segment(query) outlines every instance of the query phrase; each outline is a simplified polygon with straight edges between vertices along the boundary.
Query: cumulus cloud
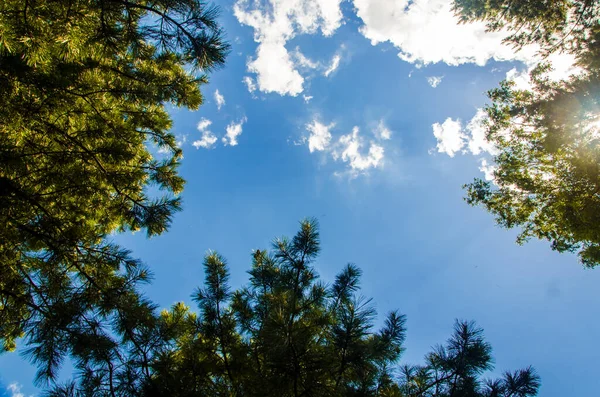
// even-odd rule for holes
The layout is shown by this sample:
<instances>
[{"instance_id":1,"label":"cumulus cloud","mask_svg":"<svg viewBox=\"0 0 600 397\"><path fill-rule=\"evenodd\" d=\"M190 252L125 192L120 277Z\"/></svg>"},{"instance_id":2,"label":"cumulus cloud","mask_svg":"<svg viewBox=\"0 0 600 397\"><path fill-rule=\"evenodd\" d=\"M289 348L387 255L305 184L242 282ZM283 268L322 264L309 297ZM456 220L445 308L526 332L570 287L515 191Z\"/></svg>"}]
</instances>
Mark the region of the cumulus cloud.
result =
<instances>
[{"instance_id":1,"label":"cumulus cloud","mask_svg":"<svg viewBox=\"0 0 600 397\"><path fill-rule=\"evenodd\" d=\"M286 48L287 42L300 34L315 34L320 31L324 36L331 36L341 24L342 14L340 8L340 0L268 0L264 1L252 0L238 0L234 5L234 14L240 23L252 27L254 31L254 39L258 44L255 57L249 61L247 65L248 71L256 74L257 87L260 91L295 96L302 92L304 79L297 69L298 65L294 61Z\"/></svg>"},{"instance_id":2,"label":"cumulus cloud","mask_svg":"<svg viewBox=\"0 0 600 397\"><path fill-rule=\"evenodd\" d=\"M485 123L487 119L487 114L483 109L479 109L474 117L464 126L461 120L449 118L442 124L436 123L432 125L434 135L437 140L437 146L438 152L448 154L451 158L458 152L463 150L474 155L486 154L495 155L498 151L494 144L488 141L486 137L486 132Z\"/></svg>"},{"instance_id":3,"label":"cumulus cloud","mask_svg":"<svg viewBox=\"0 0 600 397\"><path fill-rule=\"evenodd\" d=\"M484 152L493 155L497 154L498 150L493 144L486 139L486 134L485 123L488 117L486 112L482 109L478 109L475 115L466 126L466 129L469 135L468 142L468 150L474 155L478 155Z\"/></svg>"},{"instance_id":4,"label":"cumulus cloud","mask_svg":"<svg viewBox=\"0 0 600 397\"><path fill-rule=\"evenodd\" d=\"M339 54L335 54L332 59L329 66L327 68L324 72L324 76L327 77L332 73L339 67L341 59L341 55Z\"/></svg>"},{"instance_id":5,"label":"cumulus cloud","mask_svg":"<svg viewBox=\"0 0 600 397\"><path fill-rule=\"evenodd\" d=\"M350 134L341 136L337 142L337 146L331 154L335 160L340 159L344 162L348 163L353 174L361 173L371 168L376 168L380 166L384 157L384 147L373 142L369 142L369 148L367 153L362 153L361 149L365 146L364 141L359 135L359 129L356 125Z\"/></svg>"},{"instance_id":6,"label":"cumulus cloud","mask_svg":"<svg viewBox=\"0 0 600 397\"><path fill-rule=\"evenodd\" d=\"M201 139L195 141L191 144L198 149L200 148L204 148L208 149L213 147L217 140L217 138L208 128L212 125L212 121L205 118L203 118L197 123L197 128L202 134Z\"/></svg>"},{"instance_id":7,"label":"cumulus cloud","mask_svg":"<svg viewBox=\"0 0 600 397\"><path fill-rule=\"evenodd\" d=\"M437 146L438 152L448 154L451 158L464 147L466 143L467 137L463 132L460 120L454 120L448 117L443 124L436 123L432 126L434 135L437 140Z\"/></svg>"},{"instance_id":8,"label":"cumulus cloud","mask_svg":"<svg viewBox=\"0 0 600 397\"><path fill-rule=\"evenodd\" d=\"M364 21L360 31L374 45L384 42L389 42L399 50L398 56L406 62L415 63L417 67L440 62L455 66L467 63L471 63L482 66L492 59L499 61L519 61L524 63L529 71L543 61L550 61L554 68L549 77L555 80L565 78L580 70L574 66L575 57L571 54L555 53L546 59L541 55L539 46L535 44L526 46L519 50L501 42L509 34L505 31L487 32L485 22L479 22L460 24L451 9L451 0L353 0L357 15Z\"/></svg>"},{"instance_id":9,"label":"cumulus cloud","mask_svg":"<svg viewBox=\"0 0 600 397\"><path fill-rule=\"evenodd\" d=\"M326 125L321 123L314 119L312 122L306 125L306 128L310 133L308 140L309 152L320 151L325 151L329 147L331 140L332 136L329 130L335 126L334 122L328 125Z\"/></svg>"},{"instance_id":10,"label":"cumulus cloud","mask_svg":"<svg viewBox=\"0 0 600 397\"><path fill-rule=\"evenodd\" d=\"M486 27L484 22L459 24L451 9L451 0L353 0L358 15L364 24L359 30L374 45L388 41L400 50L398 55L402 60L412 63L425 64L443 62L449 65L472 63L483 66L489 60L519 60L526 61L532 58L536 52L536 48L528 47L517 53L511 47L502 44L502 39L506 36L506 32L486 32Z\"/></svg>"},{"instance_id":11,"label":"cumulus cloud","mask_svg":"<svg viewBox=\"0 0 600 397\"><path fill-rule=\"evenodd\" d=\"M226 135L222 138L222 142L226 145L234 146L238 145L238 138L242 133L242 126L247 120L246 116L238 122L232 122L227 125L226 130Z\"/></svg>"},{"instance_id":12,"label":"cumulus cloud","mask_svg":"<svg viewBox=\"0 0 600 397\"><path fill-rule=\"evenodd\" d=\"M494 172L497 167L490 158L499 152L496 146L486 139L486 131L485 124L488 116L483 109L478 109L474 117L464 126L460 120L454 120L449 118L442 124L436 123L432 126L434 135L437 140L437 146L438 152L445 153L452 157L458 152L462 151L463 154L468 153L476 155L486 156L479 159L480 163L479 170L483 173L486 180L494 181Z\"/></svg>"},{"instance_id":13,"label":"cumulus cloud","mask_svg":"<svg viewBox=\"0 0 600 397\"><path fill-rule=\"evenodd\" d=\"M385 150L382 142L391 139L391 132L381 120L372 132L375 139L368 140L361 136L359 126L354 126L351 133L334 138L332 132L335 127L335 123L324 124L315 119L306 125L306 129L310 133L308 138L304 137L298 142L302 144L308 144L309 152L323 152L329 154L334 161L338 161L347 164L347 170L343 173L336 172L337 175L346 174L353 178L361 174L367 173L370 169L381 168L383 165Z\"/></svg>"},{"instance_id":14,"label":"cumulus cloud","mask_svg":"<svg viewBox=\"0 0 600 397\"><path fill-rule=\"evenodd\" d=\"M432 77L428 77L427 80L428 84L433 88L435 88L441 83L444 76L430 76Z\"/></svg>"},{"instance_id":15,"label":"cumulus cloud","mask_svg":"<svg viewBox=\"0 0 600 397\"><path fill-rule=\"evenodd\" d=\"M214 98L218 109L219 111L221 108L225 103L225 99L223 95L221 94L220 93L218 89L217 89L214 94Z\"/></svg>"},{"instance_id":16,"label":"cumulus cloud","mask_svg":"<svg viewBox=\"0 0 600 397\"><path fill-rule=\"evenodd\" d=\"M203 118L198 122L197 127L197 129L202 132L203 131L205 131L211 124L212 126L212 121L208 119L204 118Z\"/></svg>"},{"instance_id":17,"label":"cumulus cloud","mask_svg":"<svg viewBox=\"0 0 600 397\"><path fill-rule=\"evenodd\" d=\"M283 95L287 95L295 96L302 92L304 79L296 69L288 52L282 43L264 43L259 46L256 59L248 63L248 70L257 74L257 85L258 89L266 93L273 92Z\"/></svg>"},{"instance_id":18,"label":"cumulus cloud","mask_svg":"<svg viewBox=\"0 0 600 397\"><path fill-rule=\"evenodd\" d=\"M551 63L551 69L546 75L546 77L553 81L558 81L580 73L584 70L574 64L576 60L574 54L553 53L545 60ZM515 85L515 88L523 90L529 90L533 88L533 85L530 78L530 72L538 63L532 63L526 67L528 68L513 68L506 73L506 80L512 81Z\"/></svg>"},{"instance_id":19,"label":"cumulus cloud","mask_svg":"<svg viewBox=\"0 0 600 397\"><path fill-rule=\"evenodd\" d=\"M313 96L305 95L303 95L303 99L305 103L309 103L313 98Z\"/></svg>"},{"instance_id":20,"label":"cumulus cloud","mask_svg":"<svg viewBox=\"0 0 600 397\"><path fill-rule=\"evenodd\" d=\"M198 149L202 147L203 148L209 149L213 147L217 140L217 137L210 131L204 131L200 140L196 140L191 144Z\"/></svg>"}]
</instances>

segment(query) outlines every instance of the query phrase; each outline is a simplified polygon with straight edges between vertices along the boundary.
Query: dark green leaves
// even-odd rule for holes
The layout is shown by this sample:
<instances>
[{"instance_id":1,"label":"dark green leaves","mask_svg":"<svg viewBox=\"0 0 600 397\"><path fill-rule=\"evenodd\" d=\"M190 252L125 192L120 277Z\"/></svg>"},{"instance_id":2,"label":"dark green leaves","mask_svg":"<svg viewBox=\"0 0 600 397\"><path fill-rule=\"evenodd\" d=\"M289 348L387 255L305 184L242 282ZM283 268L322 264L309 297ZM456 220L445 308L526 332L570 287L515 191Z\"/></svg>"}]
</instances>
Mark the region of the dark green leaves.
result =
<instances>
[{"instance_id":1,"label":"dark green leaves","mask_svg":"<svg viewBox=\"0 0 600 397\"><path fill-rule=\"evenodd\" d=\"M452 335L445 345L435 347L433 351L426 356L426 366L404 366L401 370L402 380L399 389L407 396L442 396L507 397L512 396L529 397L537 395L540 384L540 379L531 367L514 372L505 372L502 378L482 380L481 375L487 371L493 369L493 360L491 354L491 346L483 339L483 330L477 327L473 322L457 321Z\"/></svg>"},{"instance_id":2,"label":"dark green leaves","mask_svg":"<svg viewBox=\"0 0 600 397\"><path fill-rule=\"evenodd\" d=\"M483 331L471 322L456 322L452 336L444 346L439 346L426 356L426 365L397 367L406 336L406 317L397 311L389 312L379 330L375 329L376 312L371 300L360 295L360 269L349 264L337 275L331 287L319 282L315 269L301 258L317 259L319 234L316 222L309 220L301 223L300 231L290 240L281 238L272 252L257 250L253 252L249 284L233 293L229 285L229 272L225 259L215 252L209 252L204 259L204 284L193 294L199 310L198 315L181 302L158 314L157 307L136 291L136 285L148 279L147 271L123 251L111 246L98 247L108 266L127 270L107 280L82 272L76 289L62 295L64 280L57 279L45 285L59 285L52 291L37 295L41 299L52 298L40 310L50 306L52 311L42 315L29 332L30 353L39 370L40 381L52 380L64 360L69 358L75 366L75 381L62 385L50 384L48 396L266 396L416 396L530 397L537 394L539 379L532 368L506 373L500 379L484 381L481 375L493 368L490 344L483 339ZM82 264L83 268L96 272L99 264Z\"/></svg>"},{"instance_id":3,"label":"dark green leaves","mask_svg":"<svg viewBox=\"0 0 600 397\"><path fill-rule=\"evenodd\" d=\"M205 285L195 296L201 312L197 325L176 338L172 352L152 365L160 369L151 382L151 388L170 395L181 395L180 383L174 379L189 380L191 374L195 380L184 384L189 393L202 393L208 386L214 395L261 395L274 396L307 394L321 396L362 393L373 394L379 389L392 390L393 386L388 370L399 357L405 334L405 317L395 312L390 313L383 328L377 332L372 331L376 312L370 301L358 295L360 271L356 266L348 265L330 288L323 285L309 262L315 259L319 251L319 234L316 220L301 221L300 231L290 240L283 238L274 243L274 253L258 250L252 254L253 263L249 285L231 294L227 285L228 273L224 259L214 252L205 257ZM199 372L199 365L206 372Z\"/></svg>"},{"instance_id":4,"label":"dark green leaves","mask_svg":"<svg viewBox=\"0 0 600 397\"><path fill-rule=\"evenodd\" d=\"M146 395L186 395L341 396L482 396L536 395L540 381L531 368L507 374L501 379L488 382L491 386L485 386L481 375L492 368L491 346L483 339L483 331L471 322L457 322L452 336L445 346L440 346L427 356L427 365L420 367L404 367L400 379L396 366L402 352L406 333L406 317L395 311L388 313L380 330L373 330L376 312L370 300L359 295L360 268L349 264L337 275L334 283L328 287L320 283L314 269L301 259L310 257L314 260L318 252L319 235L316 221L302 221L300 231L290 240L283 238L276 241L273 252L257 250L252 253L252 266L248 285L231 294L228 284L228 272L224 259L211 251L204 260L205 283L195 296L201 313L198 319L181 304L161 316L166 328L175 330L165 348L152 364L154 372L145 387ZM490 394L489 390L499 390L500 394Z\"/></svg>"}]
</instances>

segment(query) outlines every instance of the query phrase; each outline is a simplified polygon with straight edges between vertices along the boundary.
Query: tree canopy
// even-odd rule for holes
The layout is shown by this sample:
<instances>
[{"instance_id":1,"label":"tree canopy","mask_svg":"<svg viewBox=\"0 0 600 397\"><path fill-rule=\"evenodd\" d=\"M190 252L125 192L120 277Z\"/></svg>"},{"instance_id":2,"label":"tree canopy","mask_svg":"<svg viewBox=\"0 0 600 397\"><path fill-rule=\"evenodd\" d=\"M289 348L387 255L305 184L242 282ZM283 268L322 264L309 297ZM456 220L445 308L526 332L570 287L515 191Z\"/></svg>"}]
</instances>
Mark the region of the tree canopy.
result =
<instances>
[{"instance_id":1,"label":"tree canopy","mask_svg":"<svg viewBox=\"0 0 600 397\"><path fill-rule=\"evenodd\" d=\"M572 53L581 72L564 81L552 81L547 74L551 67L550 63L542 63L531 72L531 89L518 89L513 82L503 81L499 87L488 92L492 103L486 107L488 119L485 125L487 139L499 150L494 159L496 167L492 182L477 179L467 186L467 202L484 207L495 216L498 224L508 228L519 227L523 230L517 241L521 243L532 237L550 240L553 250L577 252L584 266L593 267L600 263L600 225L598 215L600 211L600 2L589 0L534 1L484 0L454 0L454 8L463 22L478 20L486 21L490 30L506 29L510 34L505 41L519 48L528 44L537 44L544 55L559 52Z\"/></svg>"},{"instance_id":2,"label":"tree canopy","mask_svg":"<svg viewBox=\"0 0 600 397\"><path fill-rule=\"evenodd\" d=\"M169 226L172 214L180 208L180 193L185 182L177 173L181 152L170 129L171 121L165 108L167 104L195 109L203 102L199 86L207 81L206 73L222 64L229 47L216 20L217 8L199 0L7 0L0 3L0 84L3 88L0 104L0 306L0 338L3 350L14 349L17 337L28 336L34 345L53 339L57 355L64 338L78 337L69 333L68 326L106 315L125 300L132 281L148 279L148 272L126 252L108 241L105 237L115 231L144 229L148 235L160 234ZM158 156L152 146L160 148L165 154Z\"/></svg>"},{"instance_id":3,"label":"tree canopy","mask_svg":"<svg viewBox=\"0 0 600 397\"><path fill-rule=\"evenodd\" d=\"M247 285L233 292L228 283L229 273L225 259L215 252L209 252L203 262L205 284L192 295L199 309L197 313L181 302L157 315L150 303L144 309L131 311L126 318L115 322L111 331L98 329L84 346L74 345L71 350L78 372L76 380L49 390L49 396L397 396L524 396L535 396L540 385L539 378L532 368L506 373L499 379L485 380L481 377L493 367L492 348L484 339L482 332L473 322L457 321L452 335L445 345L435 347L422 366L398 366L406 335L406 317L397 311L388 312L379 330L375 328L376 312L372 301L360 295L360 269L352 264L346 265L330 285L320 281L313 265L320 250L318 226L315 220L306 220L292 239L275 239L272 251L258 250L252 254L252 264Z\"/></svg>"}]
</instances>

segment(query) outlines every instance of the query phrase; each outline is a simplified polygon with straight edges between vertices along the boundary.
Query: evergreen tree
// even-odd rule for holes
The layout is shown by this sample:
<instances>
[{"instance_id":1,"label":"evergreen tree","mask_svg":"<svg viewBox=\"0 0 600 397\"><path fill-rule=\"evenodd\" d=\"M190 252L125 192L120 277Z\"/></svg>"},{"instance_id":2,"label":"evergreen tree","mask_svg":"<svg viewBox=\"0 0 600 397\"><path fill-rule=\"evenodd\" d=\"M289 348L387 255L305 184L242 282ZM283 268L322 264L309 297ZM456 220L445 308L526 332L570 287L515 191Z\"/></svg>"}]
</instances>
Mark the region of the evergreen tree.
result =
<instances>
[{"instance_id":1,"label":"evergreen tree","mask_svg":"<svg viewBox=\"0 0 600 397\"><path fill-rule=\"evenodd\" d=\"M126 252L108 241L105 236L116 231L144 229L148 235L160 234L168 227L172 214L180 208L179 194L185 182L177 173L181 152L170 129L171 121L165 108L167 104L195 109L203 102L199 87L208 80L205 73L223 64L228 48L216 20L217 9L200 0L5 0L0 3L0 193L0 330L1 350L13 350L17 338L26 336L34 360L44 364L39 379L51 379L69 347L84 355L91 338L102 345L99 328L104 319L129 322L125 314L147 306L131 287L137 282L148 280L148 272ZM167 152L164 156L154 157L153 144Z\"/></svg>"},{"instance_id":2,"label":"evergreen tree","mask_svg":"<svg viewBox=\"0 0 600 397\"><path fill-rule=\"evenodd\" d=\"M187 396L395 396L399 397L434 396L521 397L536 396L540 380L531 368L507 374L502 379L485 381L480 377L493 367L490 345L483 339L482 330L467 322L457 322L454 333L445 347L437 347L428 355L424 366L397 366L405 337L405 316L395 311L388 314L379 330L374 329L376 313L371 301L361 296L359 283L361 272L355 265L347 265L329 286L320 282L313 265L320 249L318 227L314 219L302 222L300 230L291 240L284 238L275 241L271 252L260 250L254 251L249 281L244 288L232 292L228 282L229 275L225 260L215 252L208 253L204 261L205 285L196 291L194 298L199 308L198 314L181 302L155 316L151 303L145 303L143 310L132 311L127 318L116 320L112 333L104 333L103 345L94 340L86 349L74 350L78 370L77 381L53 388L49 396Z\"/></svg>"},{"instance_id":3,"label":"evergreen tree","mask_svg":"<svg viewBox=\"0 0 600 397\"><path fill-rule=\"evenodd\" d=\"M540 379L531 366L527 368L513 372L505 372L502 378L482 380L481 375L487 371L493 369L492 350L491 345L484 340L482 329L477 327L473 322L456 321L453 334L444 346L438 346L426 356L426 364L422 366L402 366L401 371L401 377L400 388L402 396L411 397L501 397L520 397L535 396L540 385Z\"/></svg>"},{"instance_id":4,"label":"evergreen tree","mask_svg":"<svg viewBox=\"0 0 600 397\"><path fill-rule=\"evenodd\" d=\"M477 179L467 186L467 202L473 205L481 205L495 216L498 224L507 228L522 227L518 242L522 243L531 237L550 240L555 251L577 252L583 264L591 268L600 263L600 138L600 3L592 0L528 1L490 0L455 0L454 7L462 21L485 20L491 30L506 29L511 33L505 41L517 47L533 43L538 44L545 55L560 51L574 54L582 72L565 81L553 82L546 75L552 65L543 63L531 73L532 88L528 90L517 89L512 82L502 82L500 87L489 92L492 103L486 109L489 117L485 125L487 139L500 150L493 160L497 166L492 183Z\"/></svg>"},{"instance_id":5,"label":"evergreen tree","mask_svg":"<svg viewBox=\"0 0 600 397\"><path fill-rule=\"evenodd\" d=\"M175 339L175 346L160 353L160 358L153 366L155 372L149 384L147 395L197 396L240 395L288 396L371 395L381 394L394 389L389 369L399 357L405 332L405 317L395 312L388 314L383 328L377 332L372 330L375 311L370 301L357 295L361 270L349 264L329 287L318 281L318 276L311 264L319 253L320 245L316 221L304 221L297 235L290 240L284 238L275 241L272 254L265 251L255 251L248 286L232 293L227 283L228 274L224 260L213 252L204 261L206 277L205 286L194 295L202 314L181 316L179 305L162 316L168 322L183 318L190 322Z\"/></svg>"}]
</instances>

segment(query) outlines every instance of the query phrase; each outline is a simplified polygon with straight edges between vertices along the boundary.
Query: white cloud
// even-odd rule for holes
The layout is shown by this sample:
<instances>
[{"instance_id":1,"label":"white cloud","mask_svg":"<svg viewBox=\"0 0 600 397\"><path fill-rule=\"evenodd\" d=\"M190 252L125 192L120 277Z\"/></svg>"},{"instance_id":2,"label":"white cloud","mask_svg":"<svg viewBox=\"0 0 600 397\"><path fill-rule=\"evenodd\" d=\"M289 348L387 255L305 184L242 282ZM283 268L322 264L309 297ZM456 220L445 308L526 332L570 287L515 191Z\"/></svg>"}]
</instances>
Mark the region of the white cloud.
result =
<instances>
[{"instance_id":1,"label":"white cloud","mask_svg":"<svg viewBox=\"0 0 600 397\"><path fill-rule=\"evenodd\" d=\"M305 103L309 103L311 99L312 101L313 97L314 96L311 96L303 95L303 98Z\"/></svg>"},{"instance_id":2,"label":"white cloud","mask_svg":"<svg viewBox=\"0 0 600 397\"><path fill-rule=\"evenodd\" d=\"M225 99L223 95L219 93L219 90L217 89L214 94L214 98L218 109L219 111L221 108L225 103Z\"/></svg>"},{"instance_id":3,"label":"white cloud","mask_svg":"<svg viewBox=\"0 0 600 397\"><path fill-rule=\"evenodd\" d=\"M337 143L337 147L332 154L334 159L340 159L344 162L348 162L352 172L355 175L371 168L376 168L380 166L384 157L384 147L373 142L370 142L368 152L365 154L361 153L361 149L364 145L363 139L359 135L359 128L355 126L350 134L341 136Z\"/></svg>"},{"instance_id":4,"label":"white cloud","mask_svg":"<svg viewBox=\"0 0 600 397\"><path fill-rule=\"evenodd\" d=\"M335 54L332 59L330 64L326 70L324 72L324 76L327 77L332 73L339 67L341 59L341 55L339 54Z\"/></svg>"},{"instance_id":5,"label":"white cloud","mask_svg":"<svg viewBox=\"0 0 600 397\"><path fill-rule=\"evenodd\" d=\"M346 174L353 178L366 173L371 169L376 168L382 168L385 150L382 142L391 139L391 132L381 120L372 132L376 139L368 141L362 137L358 126L353 127L352 132L346 135L342 135L337 138L333 138L332 133L336 123L324 124L315 119L306 125L306 129L311 133L308 138L304 137L300 140L293 143L296 144L308 144L309 152L323 152L329 154L334 161L338 161L347 164L347 169L344 173L336 172L333 174L340 175Z\"/></svg>"},{"instance_id":6,"label":"white cloud","mask_svg":"<svg viewBox=\"0 0 600 397\"><path fill-rule=\"evenodd\" d=\"M257 86L259 90L267 93L272 92L278 93L282 95L288 95L295 96L302 92L304 79L295 68L289 54L282 43L264 43L259 46L256 59L248 63L248 70L257 74Z\"/></svg>"},{"instance_id":7,"label":"white cloud","mask_svg":"<svg viewBox=\"0 0 600 397\"><path fill-rule=\"evenodd\" d=\"M255 82L253 78L249 76L244 76L243 80L242 81L247 87L249 92L252 93L257 89Z\"/></svg>"},{"instance_id":8,"label":"white cloud","mask_svg":"<svg viewBox=\"0 0 600 397\"><path fill-rule=\"evenodd\" d=\"M469 151L474 155L478 155L483 152L485 152L493 155L497 154L497 148L490 142L486 138L486 131L485 122L487 119L487 114L483 109L479 109L475 115L467 125L466 128L469 133L468 146Z\"/></svg>"},{"instance_id":9,"label":"white cloud","mask_svg":"<svg viewBox=\"0 0 600 397\"><path fill-rule=\"evenodd\" d=\"M255 58L250 60L247 65L249 71L257 74L257 87L260 91L295 96L302 92L304 79L298 71L295 64L285 46L287 42L299 34L315 34L319 31L325 36L331 36L341 24L342 14L340 8L340 0L238 0L234 6L234 14L240 23L252 27L254 31L254 39L258 44Z\"/></svg>"},{"instance_id":10,"label":"white cloud","mask_svg":"<svg viewBox=\"0 0 600 397\"><path fill-rule=\"evenodd\" d=\"M427 80L428 84L433 88L435 88L441 83L444 76L430 76L432 77L428 77Z\"/></svg>"},{"instance_id":11,"label":"white cloud","mask_svg":"<svg viewBox=\"0 0 600 397\"><path fill-rule=\"evenodd\" d=\"M551 81L557 81L565 79L569 76L578 74L584 71L579 67L575 66L576 57L572 54L553 53L545 60L551 63L552 68L546 75ZM509 80L515 83L515 88L523 90L529 90L533 88L529 73L538 64L534 62L528 65L527 69L521 69L513 68L506 73L506 80Z\"/></svg>"},{"instance_id":12,"label":"white cloud","mask_svg":"<svg viewBox=\"0 0 600 397\"><path fill-rule=\"evenodd\" d=\"M530 71L542 61L550 61L555 69L548 76L554 80L562 79L582 70L574 67L575 58L573 54L554 53L546 60L539 52L539 45L527 45L518 51L511 46L503 44L502 40L509 34L505 31L487 32L485 22L479 22L460 24L451 9L452 2L448 0L353 0L358 15L364 24L359 30L374 45L384 42L391 42L399 51L398 57L407 62L413 63L418 67L429 64L442 62L454 66L466 63L472 63L482 66L492 59L499 61L522 61Z\"/></svg>"},{"instance_id":13,"label":"white cloud","mask_svg":"<svg viewBox=\"0 0 600 397\"><path fill-rule=\"evenodd\" d=\"M494 176L494 172L497 168L497 166L487 163L489 162L485 159L480 159L480 164L479 170L484 173L484 176L486 180L490 181L494 181L495 177Z\"/></svg>"},{"instance_id":14,"label":"white cloud","mask_svg":"<svg viewBox=\"0 0 600 397\"><path fill-rule=\"evenodd\" d=\"M204 118L203 118L198 122L197 127L197 129L202 132L203 131L205 131L211 124L212 126L212 121L208 119Z\"/></svg>"},{"instance_id":15,"label":"white cloud","mask_svg":"<svg viewBox=\"0 0 600 397\"><path fill-rule=\"evenodd\" d=\"M448 154L451 158L464 147L466 143L467 137L463 132L460 120L454 120L448 117L443 124L436 123L432 126L434 135L437 140L437 146L438 152Z\"/></svg>"},{"instance_id":16,"label":"white cloud","mask_svg":"<svg viewBox=\"0 0 600 397\"><path fill-rule=\"evenodd\" d=\"M328 149L332 136L329 130L335 126L334 122L328 125L326 125L321 123L313 119L313 121L305 126L310 133L308 140L309 152L319 151L323 151Z\"/></svg>"},{"instance_id":17,"label":"white cloud","mask_svg":"<svg viewBox=\"0 0 600 397\"><path fill-rule=\"evenodd\" d=\"M229 123L226 128L226 135L222 138L222 142L226 145L234 146L238 145L238 140L237 142L238 137L242 134L242 128L243 124L247 121L247 117L243 117L238 123L234 122Z\"/></svg>"},{"instance_id":18,"label":"white cloud","mask_svg":"<svg viewBox=\"0 0 600 397\"><path fill-rule=\"evenodd\" d=\"M202 147L208 149L212 147L216 143L217 137L207 128L212 125L212 121L205 118L203 118L197 123L197 128L202 134L201 139L195 141L191 144L198 149Z\"/></svg>"},{"instance_id":19,"label":"white cloud","mask_svg":"<svg viewBox=\"0 0 600 397\"><path fill-rule=\"evenodd\" d=\"M210 131L203 131L201 139L193 142L192 145L198 149L201 147L204 148L209 149L213 147L217 140L217 137Z\"/></svg>"},{"instance_id":20,"label":"white cloud","mask_svg":"<svg viewBox=\"0 0 600 397\"><path fill-rule=\"evenodd\" d=\"M519 60L526 61L532 58L536 51L534 47L528 47L517 53L511 47L502 44L502 39L507 35L503 32L486 32L485 23L481 22L465 24L458 24L458 20L451 10L451 0L353 0L358 15L364 23L360 31L373 45L388 41L400 50L399 58L411 63L426 64L442 62L451 65L457 65L465 63L473 63L483 66L489 59L502 60Z\"/></svg>"},{"instance_id":21,"label":"white cloud","mask_svg":"<svg viewBox=\"0 0 600 397\"><path fill-rule=\"evenodd\" d=\"M391 139L391 136L392 132L385 124L383 120L380 120L380 121L374 131L375 136L380 139L383 140L387 140Z\"/></svg>"},{"instance_id":22,"label":"white cloud","mask_svg":"<svg viewBox=\"0 0 600 397\"><path fill-rule=\"evenodd\" d=\"M445 153L452 157L464 148L463 153L469 152L474 155L486 154L487 155L493 155L497 154L497 148L491 143L487 141L485 131L485 121L488 115L480 108L464 129L460 120L454 120L449 118L442 124L436 123L432 126L434 135L437 140L437 146L438 152ZM479 170L484 173L485 180L494 181L494 172L497 168L493 162L481 157Z\"/></svg>"},{"instance_id":23,"label":"white cloud","mask_svg":"<svg viewBox=\"0 0 600 397\"><path fill-rule=\"evenodd\" d=\"M487 119L487 113L482 109L478 109L478 111L464 128L461 120L454 120L449 118L442 124L436 123L432 125L434 135L437 140L437 146L438 152L445 153L452 157L458 152L466 147L466 151L474 155L479 155L483 153L494 155L498 153L498 151L494 144L488 141L486 137L486 128L485 123Z\"/></svg>"},{"instance_id":24,"label":"white cloud","mask_svg":"<svg viewBox=\"0 0 600 397\"><path fill-rule=\"evenodd\" d=\"M294 63L300 67L310 69L316 69L320 67L320 64L308 58L301 52L299 47L296 47L296 48L292 55L295 61L296 62Z\"/></svg>"},{"instance_id":25,"label":"white cloud","mask_svg":"<svg viewBox=\"0 0 600 397\"><path fill-rule=\"evenodd\" d=\"M21 385L15 382L8 385L7 390L11 393L11 397L25 397L25 396L21 391Z\"/></svg>"}]
</instances>

